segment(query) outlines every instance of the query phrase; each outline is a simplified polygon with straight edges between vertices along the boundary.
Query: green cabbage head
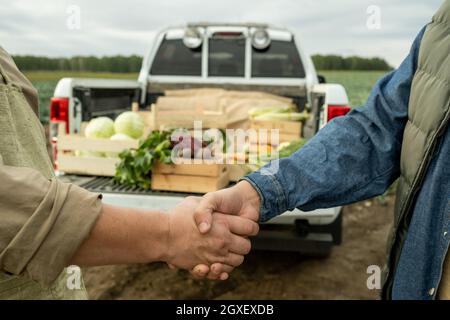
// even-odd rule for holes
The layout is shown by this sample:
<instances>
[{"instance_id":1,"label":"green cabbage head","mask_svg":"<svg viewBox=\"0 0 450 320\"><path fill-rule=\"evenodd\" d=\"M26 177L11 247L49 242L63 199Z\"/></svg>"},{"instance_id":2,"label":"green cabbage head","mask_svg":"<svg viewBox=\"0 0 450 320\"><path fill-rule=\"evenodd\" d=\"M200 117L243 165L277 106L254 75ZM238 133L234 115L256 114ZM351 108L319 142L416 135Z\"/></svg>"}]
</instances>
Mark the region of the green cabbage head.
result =
<instances>
[{"instance_id":1,"label":"green cabbage head","mask_svg":"<svg viewBox=\"0 0 450 320\"><path fill-rule=\"evenodd\" d=\"M111 118L105 117L99 117L91 120L87 126L85 130L85 135L87 138L102 139L107 139L111 137L115 132L114 131L114 123Z\"/></svg>"},{"instance_id":2,"label":"green cabbage head","mask_svg":"<svg viewBox=\"0 0 450 320\"><path fill-rule=\"evenodd\" d=\"M119 115L116 119L114 123L114 128L116 133L124 134L134 139L139 139L143 135L144 131L144 119L140 115L135 112L128 111Z\"/></svg>"}]
</instances>

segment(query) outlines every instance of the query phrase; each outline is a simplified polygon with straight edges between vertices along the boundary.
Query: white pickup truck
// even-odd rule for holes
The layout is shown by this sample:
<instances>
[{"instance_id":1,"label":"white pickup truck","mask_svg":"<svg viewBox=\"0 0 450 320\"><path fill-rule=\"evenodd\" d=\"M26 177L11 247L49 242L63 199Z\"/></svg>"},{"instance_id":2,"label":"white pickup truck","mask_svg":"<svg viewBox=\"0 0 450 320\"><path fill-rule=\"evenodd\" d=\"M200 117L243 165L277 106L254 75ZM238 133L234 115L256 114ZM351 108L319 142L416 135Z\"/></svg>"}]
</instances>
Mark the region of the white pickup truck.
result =
<instances>
[{"instance_id":1,"label":"white pickup truck","mask_svg":"<svg viewBox=\"0 0 450 320\"><path fill-rule=\"evenodd\" d=\"M304 52L298 37L288 30L264 24L226 24L198 23L177 27L170 27L160 32L154 39L152 48L144 58L138 81L99 79L62 78L57 85L50 107L52 129L57 123L64 122L69 133L78 133L82 122L98 116L108 116L113 118L137 102L141 110L148 110L152 103L168 89L215 87L237 90L263 91L292 98L299 111L308 110L312 115L302 130L305 137L309 138L334 117L343 115L350 110L349 103L345 89L340 84L326 84L324 78L317 75L311 58ZM254 249L296 251L304 254L327 256L333 245L341 242L342 224L341 207L304 212L297 209L283 214L261 225L261 234L253 239ZM117 205L168 210L190 194L182 193L148 191L115 185L110 178L58 174L62 179L76 183L88 189L103 193L104 202ZM56 146L55 130L50 130Z\"/></svg>"}]
</instances>

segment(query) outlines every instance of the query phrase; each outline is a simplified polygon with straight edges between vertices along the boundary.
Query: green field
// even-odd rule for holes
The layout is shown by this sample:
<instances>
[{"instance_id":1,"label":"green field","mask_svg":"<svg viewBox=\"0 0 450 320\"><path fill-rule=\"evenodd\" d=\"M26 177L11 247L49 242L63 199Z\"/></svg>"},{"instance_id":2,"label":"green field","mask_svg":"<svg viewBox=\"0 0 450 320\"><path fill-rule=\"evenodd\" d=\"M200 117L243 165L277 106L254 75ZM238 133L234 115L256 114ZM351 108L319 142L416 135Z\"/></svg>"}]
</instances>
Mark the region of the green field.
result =
<instances>
[{"instance_id":1,"label":"green field","mask_svg":"<svg viewBox=\"0 0 450 320\"><path fill-rule=\"evenodd\" d=\"M346 90L349 97L351 107L355 107L363 105L367 99L370 92L372 88L378 79L382 77L387 72L381 71L320 71L319 74L324 75L328 83L335 83L342 84Z\"/></svg>"},{"instance_id":2,"label":"green field","mask_svg":"<svg viewBox=\"0 0 450 320\"><path fill-rule=\"evenodd\" d=\"M48 111L49 101L53 94L54 89L59 79L66 77L99 78L137 79L137 73L106 73L84 72L30 72L25 74L32 82L39 92L41 119L45 123L48 119ZM359 106L363 104L367 98L371 89L375 83L385 72L375 71L321 71L320 74L324 75L329 83L337 83L341 84L346 88L349 98L351 106Z\"/></svg>"}]
</instances>

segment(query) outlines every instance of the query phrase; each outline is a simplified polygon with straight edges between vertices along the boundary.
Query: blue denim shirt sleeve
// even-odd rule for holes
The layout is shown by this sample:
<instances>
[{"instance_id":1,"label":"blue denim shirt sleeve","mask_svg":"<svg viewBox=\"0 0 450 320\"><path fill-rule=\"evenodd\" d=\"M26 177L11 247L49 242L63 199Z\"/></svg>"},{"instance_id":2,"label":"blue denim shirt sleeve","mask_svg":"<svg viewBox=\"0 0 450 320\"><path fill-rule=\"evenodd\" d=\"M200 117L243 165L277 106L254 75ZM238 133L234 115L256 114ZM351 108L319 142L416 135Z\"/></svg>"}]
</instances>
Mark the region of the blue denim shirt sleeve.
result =
<instances>
[{"instance_id":1,"label":"blue denim shirt sleeve","mask_svg":"<svg viewBox=\"0 0 450 320\"><path fill-rule=\"evenodd\" d=\"M334 119L322 129L300 150L289 157L278 160L244 178L254 186L261 198L260 220L265 221L288 210L296 208L306 211L343 205L382 194L399 175L399 162L403 133L406 122L411 83L416 69L420 43L425 28L423 28L416 38L408 55L398 69L386 75L377 82L364 106L354 109L345 116Z\"/></svg>"}]
</instances>

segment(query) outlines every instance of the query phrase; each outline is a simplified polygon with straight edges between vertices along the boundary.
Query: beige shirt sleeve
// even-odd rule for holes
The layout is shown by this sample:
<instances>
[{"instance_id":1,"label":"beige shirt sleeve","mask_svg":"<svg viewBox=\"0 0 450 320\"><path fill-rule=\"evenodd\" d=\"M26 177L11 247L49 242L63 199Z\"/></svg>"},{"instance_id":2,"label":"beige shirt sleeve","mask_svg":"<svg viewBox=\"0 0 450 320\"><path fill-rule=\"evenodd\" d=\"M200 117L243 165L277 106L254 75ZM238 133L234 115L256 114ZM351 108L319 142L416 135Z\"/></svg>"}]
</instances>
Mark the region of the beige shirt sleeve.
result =
<instances>
[{"instance_id":1,"label":"beige shirt sleeve","mask_svg":"<svg viewBox=\"0 0 450 320\"><path fill-rule=\"evenodd\" d=\"M0 165L0 269L5 272L17 275L25 273L32 279L49 286L69 263L76 250L89 235L101 211L101 204L100 195L89 192L75 185L64 183L55 179L49 180L35 170L27 168L23 168Z\"/></svg>"},{"instance_id":2,"label":"beige shirt sleeve","mask_svg":"<svg viewBox=\"0 0 450 320\"><path fill-rule=\"evenodd\" d=\"M0 63L5 72L7 73L12 82L20 87L28 103L37 116L39 113L39 101L37 91L29 80L20 71L17 67L10 55L0 46ZM0 83L4 82L0 74Z\"/></svg>"},{"instance_id":3,"label":"beige shirt sleeve","mask_svg":"<svg viewBox=\"0 0 450 320\"><path fill-rule=\"evenodd\" d=\"M69 263L76 250L89 235L100 214L102 205L99 194L92 193L74 185L63 183L54 178L50 180L36 170L22 167L5 166L0 155L0 271L16 275L26 274L32 279L46 286L52 283ZM14 84L20 87L33 111L38 113L38 102L37 93L33 86L17 68L10 56L0 46L0 63L4 71ZM4 80L0 77L0 84Z\"/></svg>"}]
</instances>

